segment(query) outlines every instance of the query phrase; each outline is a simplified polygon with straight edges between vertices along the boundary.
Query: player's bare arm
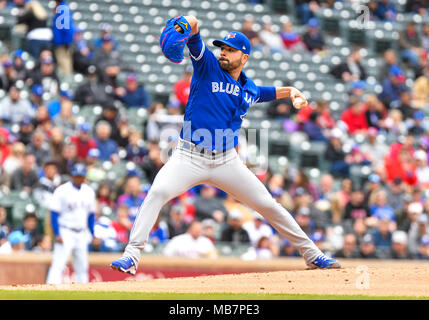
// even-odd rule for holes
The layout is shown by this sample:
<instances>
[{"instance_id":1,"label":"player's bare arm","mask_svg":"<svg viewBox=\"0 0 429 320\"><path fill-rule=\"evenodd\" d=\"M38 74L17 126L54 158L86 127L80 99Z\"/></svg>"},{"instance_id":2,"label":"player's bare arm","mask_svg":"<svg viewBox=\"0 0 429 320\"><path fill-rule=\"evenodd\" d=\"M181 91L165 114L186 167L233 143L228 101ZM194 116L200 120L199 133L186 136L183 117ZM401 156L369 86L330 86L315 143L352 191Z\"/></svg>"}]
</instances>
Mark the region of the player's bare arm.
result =
<instances>
[{"instance_id":1,"label":"player's bare arm","mask_svg":"<svg viewBox=\"0 0 429 320\"><path fill-rule=\"evenodd\" d=\"M297 89L293 87L277 87L276 90L276 99L291 98L293 103L295 107L299 109L304 107L308 104L307 100L302 92Z\"/></svg>"}]
</instances>

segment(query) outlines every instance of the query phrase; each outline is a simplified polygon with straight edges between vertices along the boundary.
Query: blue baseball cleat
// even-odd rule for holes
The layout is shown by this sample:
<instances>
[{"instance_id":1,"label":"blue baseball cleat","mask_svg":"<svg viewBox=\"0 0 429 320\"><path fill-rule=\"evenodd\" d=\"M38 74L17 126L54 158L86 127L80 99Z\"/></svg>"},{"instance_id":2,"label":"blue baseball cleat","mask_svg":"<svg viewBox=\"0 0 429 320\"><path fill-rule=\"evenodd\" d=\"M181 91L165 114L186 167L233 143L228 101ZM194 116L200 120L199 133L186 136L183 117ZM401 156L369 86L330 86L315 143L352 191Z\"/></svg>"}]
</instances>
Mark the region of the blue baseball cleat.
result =
<instances>
[{"instance_id":1,"label":"blue baseball cleat","mask_svg":"<svg viewBox=\"0 0 429 320\"><path fill-rule=\"evenodd\" d=\"M341 268L341 267L339 263L336 259L326 257L325 255L322 255L318 257L311 263L312 265L311 267L315 269L315 268L324 269L334 269Z\"/></svg>"},{"instance_id":2,"label":"blue baseball cleat","mask_svg":"<svg viewBox=\"0 0 429 320\"><path fill-rule=\"evenodd\" d=\"M114 270L116 270L124 273L128 273L132 275L135 275L137 269L134 262L133 261L130 257L123 257L121 258L116 260L111 263L110 267Z\"/></svg>"}]
</instances>

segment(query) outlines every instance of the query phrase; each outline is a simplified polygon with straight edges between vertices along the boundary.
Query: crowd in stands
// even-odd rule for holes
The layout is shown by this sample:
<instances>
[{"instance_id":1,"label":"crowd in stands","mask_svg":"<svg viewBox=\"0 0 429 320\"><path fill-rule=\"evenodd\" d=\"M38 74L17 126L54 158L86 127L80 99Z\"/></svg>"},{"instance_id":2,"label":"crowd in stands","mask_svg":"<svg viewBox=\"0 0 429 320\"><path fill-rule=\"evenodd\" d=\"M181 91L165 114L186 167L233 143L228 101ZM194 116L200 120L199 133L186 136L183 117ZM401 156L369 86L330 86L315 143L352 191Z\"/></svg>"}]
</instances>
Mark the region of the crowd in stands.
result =
<instances>
[{"instance_id":1,"label":"crowd in stands","mask_svg":"<svg viewBox=\"0 0 429 320\"><path fill-rule=\"evenodd\" d=\"M45 10L36 0L0 1L0 5L19 7L17 26L26 25L25 48L12 48L0 55L0 88L5 94L0 100L0 189L3 195L24 191L36 200L37 206L26 206L24 217L20 224L12 226L9 208L0 207L0 253L8 253L23 250L50 252L52 243L48 212L50 197L57 186L69 179L72 164L83 161L88 167L87 181L96 187L97 205L95 232L96 242L91 243L91 252L120 252L125 248L138 208L143 202L157 173L164 163L159 142L161 131L167 127L179 129L189 93L192 68L184 67L183 76L171 90L167 104L156 100L139 81L135 70L121 59L121 49L108 23L101 23L99 38L88 41L82 37L82 30L74 26L70 35L50 27ZM399 37L399 52L389 48L383 53L384 63L380 68L377 79L383 88L379 94L367 93L367 77L360 48L352 48L350 56L338 65L332 65L330 72L333 79L350 85L349 100L339 118L331 114L330 101L317 101L300 110L295 109L289 99L272 102L266 110L268 119L285 123L294 122L294 126L284 126L285 131L302 131L311 142L327 144L324 159L330 166L321 175L319 182L314 182L304 169L256 172L257 176L280 204L289 210L301 227L326 255L343 258L429 259L429 137L427 111L429 104L429 26L409 23ZM243 245L250 248L240 256L244 259L267 259L280 256L297 257L299 253L269 225L261 214L236 201L233 197L210 185L199 185L172 200L163 209L150 234L148 248L163 245L163 254L193 257L215 257L222 254L215 245L227 242L231 247ZM256 32L252 18L245 18L242 31L250 38L254 50L261 50L267 54L296 52L309 55L325 54L329 49L315 12L320 7L332 6L336 1L296 0L296 14L300 25L307 29L301 34L295 32L292 22L285 23L281 31L275 32L269 23ZM369 2L372 20L395 20L396 11L393 3L387 0ZM93 122L77 123L73 109L75 103L82 109L102 105L102 111ZM126 110L143 107L148 110L149 117L139 130L130 125ZM61 88L61 76L77 73L84 75L85 81L72 92ZM114 165L121 162L131 162L136 165L122 177L110 179L106 161ZM423 1L407 1L406 11L427 16L429 6ZM358 183L351 176L352 168L365 166L371 168L369 176ZM350 150L344 147L345 137L355 138L356 142ZM118 74L126 74L123 84L119 79ZM27 61L32 59L36 62L29 69ZM66 1L56 1L57 5L67 5ZM412 71L414 77L409 79L407 71Z\"/></svg>"}]
</instances>

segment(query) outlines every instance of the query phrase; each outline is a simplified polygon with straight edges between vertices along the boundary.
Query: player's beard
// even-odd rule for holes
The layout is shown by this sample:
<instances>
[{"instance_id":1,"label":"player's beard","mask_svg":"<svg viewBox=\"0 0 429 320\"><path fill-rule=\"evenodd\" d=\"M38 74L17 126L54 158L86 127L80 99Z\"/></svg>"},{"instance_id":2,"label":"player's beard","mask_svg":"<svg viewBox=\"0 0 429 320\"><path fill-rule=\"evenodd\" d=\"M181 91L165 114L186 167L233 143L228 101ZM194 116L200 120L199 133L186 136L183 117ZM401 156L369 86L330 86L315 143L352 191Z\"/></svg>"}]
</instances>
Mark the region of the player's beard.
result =
<instances>
[{"instance_id":1,"label":"player's beard","mask_svg":"<svg viewBox=\"0 0 429 320\"><path fill-rule=\"evenodd\" d=\"M218 61L221 68L226 71L230 71L238 68L241 66L241 62L239 59L235 61L230 61L226 59L222 58L219 58Z\"/></svg>"}]
</instances>

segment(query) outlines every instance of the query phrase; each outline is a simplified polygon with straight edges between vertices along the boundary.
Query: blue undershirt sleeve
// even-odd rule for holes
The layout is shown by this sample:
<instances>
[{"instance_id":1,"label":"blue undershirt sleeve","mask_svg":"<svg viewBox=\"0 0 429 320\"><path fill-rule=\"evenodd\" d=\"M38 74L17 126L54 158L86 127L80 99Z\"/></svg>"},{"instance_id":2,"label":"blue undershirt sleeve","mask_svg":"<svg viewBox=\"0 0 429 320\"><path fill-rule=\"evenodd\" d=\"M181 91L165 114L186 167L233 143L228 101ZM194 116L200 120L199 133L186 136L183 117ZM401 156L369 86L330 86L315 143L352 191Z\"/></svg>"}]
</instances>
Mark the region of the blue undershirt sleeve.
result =
<instances>
[{"instance_id":1,"label":"blue undershirt sleeve","mask_svg":"<svg viewBox=\"0 0 429 320\"><path fill-rule=\"evenodd\" d=\"M258 102L268 102L274 100L276 100L276 87L272 86L258 86L259 90L259 98Z\"/></svg>"},{"instance_id":2,"label":"blue undershirt sleeve","mask_svg":"<svg viewBox=\"0 0 429 320\"><path fill-rule=\"evenodd\" d=\"M92 236L94 236L95 217L95 213L90 213L88 217L88 227L90 231Z\"/></svg>"},{"instance_id":3,"label":"blue undershirt sleeve","mask_svg":"<svg viewBox=\"0 0 429 320\"><path fill-rule=\"evenodd\" d=\"M53 232L55 236L59 236L59 225L58 221L59 213L54 211L51 211L51 224Z\"/></svg>"}]
</instances>

